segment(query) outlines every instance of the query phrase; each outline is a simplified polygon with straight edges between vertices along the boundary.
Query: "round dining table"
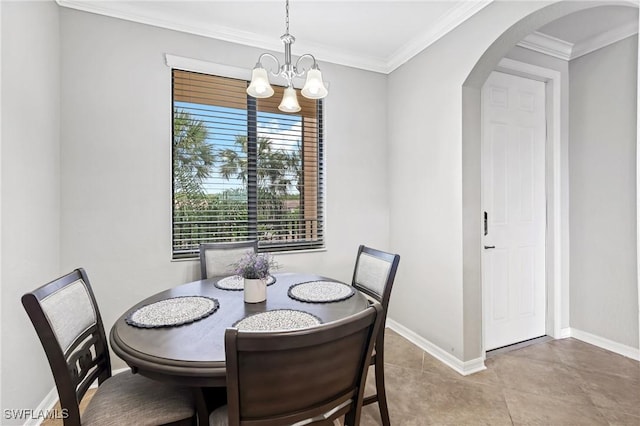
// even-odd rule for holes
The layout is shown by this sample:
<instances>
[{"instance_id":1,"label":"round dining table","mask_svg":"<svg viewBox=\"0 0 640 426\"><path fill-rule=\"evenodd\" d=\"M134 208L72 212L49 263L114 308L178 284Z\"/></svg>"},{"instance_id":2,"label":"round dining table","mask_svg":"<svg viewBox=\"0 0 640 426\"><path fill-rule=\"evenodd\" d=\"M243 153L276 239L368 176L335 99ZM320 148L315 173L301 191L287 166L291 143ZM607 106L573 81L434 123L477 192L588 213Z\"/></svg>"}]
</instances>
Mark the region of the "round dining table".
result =
<instances>
[{"instance_id":1,"label":"round dining table","mask_svg":"<svg viewBox=\"0 0 640 426\"><path fill-rule=\"evenodd\" d=\"M322 323L338 320L360 312L369 306L368 299L356 289L353 295L343 300L326 303L303 302L289 296L289 288L295 284L317 281L338 281L312 274L290 273L274 273L275 282L267 287L267 300L259 303L244 303L243 291L223 289L215 286L223 277L216 277L184 284L158 293L140 302L125 312L114 324L110 333L110 342L113 352L127 363L134 372L153 379L183 386L200 387L224 387L226 383L224 336L225 330L248 316L268 311L281 310L301 311L313 315ZM138 309L168 299L187 296L200 296L216 300L219 306L215 312L203 318L183 325L152 328L143 328L132 325L126 320Z\"/></svg>"}]
</instances>

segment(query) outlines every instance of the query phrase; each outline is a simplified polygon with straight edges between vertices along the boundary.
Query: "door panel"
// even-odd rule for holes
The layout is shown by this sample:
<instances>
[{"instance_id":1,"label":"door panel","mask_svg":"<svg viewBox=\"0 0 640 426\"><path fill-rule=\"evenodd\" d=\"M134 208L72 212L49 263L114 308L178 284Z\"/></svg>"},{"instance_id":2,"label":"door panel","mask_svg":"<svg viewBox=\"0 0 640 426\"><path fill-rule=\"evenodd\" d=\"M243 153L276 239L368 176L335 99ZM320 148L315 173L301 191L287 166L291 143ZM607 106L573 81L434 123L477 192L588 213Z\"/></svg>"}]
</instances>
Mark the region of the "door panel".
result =
<instances>
[{"instance_id":1,"label":"door panel","mask_svg":"<svg viewBox=\"0 0 640 426\"><path fill-rule=\"evenodd\" d=\"M545 88L544 83L494 71L484 85L482 95L482 124L483 128L482 149L482 203L488 217L488 231L483 240L483 310L485 350L488 350L540 336L545 334L545 155Z\"/></svg>"}]
</instances>

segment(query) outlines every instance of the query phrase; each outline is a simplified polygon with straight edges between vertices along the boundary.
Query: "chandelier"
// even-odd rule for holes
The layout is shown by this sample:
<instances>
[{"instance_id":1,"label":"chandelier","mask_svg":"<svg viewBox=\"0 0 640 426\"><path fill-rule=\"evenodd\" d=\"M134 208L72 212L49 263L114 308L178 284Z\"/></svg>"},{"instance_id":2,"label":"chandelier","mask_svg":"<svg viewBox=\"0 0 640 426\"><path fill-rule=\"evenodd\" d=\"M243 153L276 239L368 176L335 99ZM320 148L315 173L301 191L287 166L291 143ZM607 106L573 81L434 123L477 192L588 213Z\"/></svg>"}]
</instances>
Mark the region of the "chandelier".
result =
<instances>
[{"instance_id":1,"label":"chandelier","mask_svg":"<svg viewBox=\"0 0 640 426\"><path fill-rule=\"evenodd\" d=\"M298 102L296 92L293 86L293 78L302 76L306 73L307 77L301 93L304 97L311 99L320 99L325 97L328 93L323 81L320 69L314 56L310 54L305 54L299 57L294 66L291 56L291 46L295 41L295 37L289 33L289 0L286 0L286 31L280 38L284 45L284 64L281 65L278 59L270 53L262 53L252 72L252 78L249 86L246 91L251 96L258 98L267 98L273 95L274 91L269 82L267 71L262 64L263 58L271 58L277 64L277 72L269 71L274 76L283 77L287 83L282 100L278 109L284 112L294 113L300 111L301 107ZM313 62L309 70L299 67L301 59L310 58Z\"/></svg>"}]
</instances>

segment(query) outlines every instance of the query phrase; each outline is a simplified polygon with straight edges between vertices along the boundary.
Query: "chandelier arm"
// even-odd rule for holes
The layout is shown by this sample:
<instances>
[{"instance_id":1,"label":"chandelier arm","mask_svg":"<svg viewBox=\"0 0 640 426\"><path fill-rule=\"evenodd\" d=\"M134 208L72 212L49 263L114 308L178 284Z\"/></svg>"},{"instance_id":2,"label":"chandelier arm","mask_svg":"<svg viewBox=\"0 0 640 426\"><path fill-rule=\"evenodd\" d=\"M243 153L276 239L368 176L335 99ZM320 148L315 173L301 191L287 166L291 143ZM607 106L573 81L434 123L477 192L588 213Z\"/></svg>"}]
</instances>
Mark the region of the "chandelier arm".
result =
<instances>
[{"instance_id":1,"label":"chandelier arm","mask_svg":"<svg viewBox=\"0 0 640 426\"><path fill-rule=\"evenodd\" d=\"M279 76L281 73L281 65L277 57L270 53L265 52L260 55L258 60L258 64L263 65L261 60L265 57L267 57L273 60L276 64L277 68L277 73L270 69L269 72L274 76Z\"/></svg>"},{"instance_id":2,"label":"chandelier arm","mask_svg":"<svg viewBox=\"0 0 640 426\"><path fill-rule=\"evenodd\" d=\"M311 54L307 53L302 55L301 55L297 60L293 68L293 69L297 77L304 75L303 74L309 70L307 70L303 68L300 70L299 68L299 64L302 59L306 58L310 58L314 61L313 62L311 69L318 68L316 58Z\"/></svg>"}]
</instances>

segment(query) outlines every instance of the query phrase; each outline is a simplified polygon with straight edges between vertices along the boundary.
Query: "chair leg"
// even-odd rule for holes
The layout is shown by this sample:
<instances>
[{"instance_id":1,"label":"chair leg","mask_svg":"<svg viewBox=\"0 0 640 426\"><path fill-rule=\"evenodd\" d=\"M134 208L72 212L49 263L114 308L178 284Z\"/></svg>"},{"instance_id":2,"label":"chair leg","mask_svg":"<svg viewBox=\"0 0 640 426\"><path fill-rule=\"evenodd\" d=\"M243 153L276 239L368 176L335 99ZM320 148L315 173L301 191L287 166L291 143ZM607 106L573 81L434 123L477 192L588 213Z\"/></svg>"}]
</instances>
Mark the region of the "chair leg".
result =
<instances>
[{"instance_id":1,"label":"chair leg","mask_svg":"<svg viewBox=\"0 0 640 426\"><path fill-rule=\"evenodd\" d=\"M204 395L204 391L202 388L194 387L193 386L192 390L195 402L196 410L196 414L197 422L204 425L208 424L209 420L209 413L207 407L206 401Z\"/></svg>"},{"instance_id":2,"label":"chair leg","mask_svg":"<svg viewBox=\"0 0 640 426\"><path fill-rule=\"evenodd\" d=\"M344 426L358 426L360 420L358 416L356 416L356 409L353 409L346 413L346 414L344 418Z\"/></svg>"},{"instance_id":3,"label":"chair leg","mask_svg":"<svg viewBox=\"0 0 640 426\"><path fill-rule=\"evenodd\" d=\"M375 368L376 391L378 404L381 418L383 426L390 426L390 420L389 413L386 396L384 373L384 362L383 358L382 353L378 353L376 357Z\"/></svg>"}]
</instances>

